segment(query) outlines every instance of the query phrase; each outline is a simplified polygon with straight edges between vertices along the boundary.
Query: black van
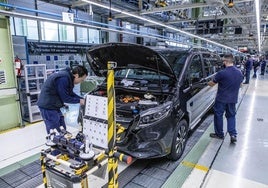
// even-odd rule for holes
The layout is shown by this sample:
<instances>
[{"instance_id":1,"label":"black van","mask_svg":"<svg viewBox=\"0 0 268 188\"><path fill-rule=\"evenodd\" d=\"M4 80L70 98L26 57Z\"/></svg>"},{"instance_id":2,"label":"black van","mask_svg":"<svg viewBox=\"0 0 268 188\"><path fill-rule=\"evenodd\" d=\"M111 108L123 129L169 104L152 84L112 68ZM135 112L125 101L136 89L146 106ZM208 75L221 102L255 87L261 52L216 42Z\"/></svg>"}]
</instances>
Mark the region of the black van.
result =
<instances>
[{"instance_id":1,"label":"black van","mask_svg":"<svg viewBox=\"0 0 268 188\"><path fill-rule=\"evenodd\" d=\"M87 59L92 69L97 76L107 76L107 62L110 61L116 62L117 66L114 70L114 80L116 107L116 119L117 129L122 131L117 135L117 140L116 144L119 151L124 152L136 158L153 158L165 156L172 160L177 160L182 154L185 148L189 130L193 128L213 105L217 87L210 87L206 84L221 67L222 63L220 58L217 54L204 50L191 49L189 50L165 49L154 50L144 46L134 44L120 43L109 43L95 46L87 51ZM106 80L101 85L86 95L107 97ZM91 117L84 115L83 133L90 135L88 121Z\"/></svg>"}]
</instances>

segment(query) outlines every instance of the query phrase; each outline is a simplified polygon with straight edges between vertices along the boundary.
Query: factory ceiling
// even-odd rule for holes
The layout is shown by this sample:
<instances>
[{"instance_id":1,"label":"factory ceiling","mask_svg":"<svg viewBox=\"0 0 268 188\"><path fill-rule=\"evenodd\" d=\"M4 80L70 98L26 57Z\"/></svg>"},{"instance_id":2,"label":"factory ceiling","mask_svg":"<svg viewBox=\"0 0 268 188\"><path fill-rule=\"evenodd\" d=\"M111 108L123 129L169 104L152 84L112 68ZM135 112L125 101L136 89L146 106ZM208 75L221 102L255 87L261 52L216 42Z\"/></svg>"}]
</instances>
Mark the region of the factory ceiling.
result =
<instances>
[{"instance_id":1,"label":"factory ceiling","mask_svg":"<svg viewBox=\"0 0 268 188\"><path fill-rule=\"evenodd\" d=\"M83 10L87 10L90 2L96 3L112 7L137 16L155 21L174 28L214 41L233 48L244 47L258 51L258 27L260 34L260 48L263 53L268 51L268 0L259 0L260 11L259 9L260 21L259 26L257 25L255 0L251 0L196 0L112 0L110 5L110 0L90 0L86 1L82 0L44 0L45 2L73 8L77 8ZM135 17L121 13L117 11L110 11L109 9L91 4L91 8L93 12L107 18L112 14L112 18L139 24L150 27L169 30L169 28L164 28L161 24L159 25L139 19Z\"/></svg>"}]
</instances>

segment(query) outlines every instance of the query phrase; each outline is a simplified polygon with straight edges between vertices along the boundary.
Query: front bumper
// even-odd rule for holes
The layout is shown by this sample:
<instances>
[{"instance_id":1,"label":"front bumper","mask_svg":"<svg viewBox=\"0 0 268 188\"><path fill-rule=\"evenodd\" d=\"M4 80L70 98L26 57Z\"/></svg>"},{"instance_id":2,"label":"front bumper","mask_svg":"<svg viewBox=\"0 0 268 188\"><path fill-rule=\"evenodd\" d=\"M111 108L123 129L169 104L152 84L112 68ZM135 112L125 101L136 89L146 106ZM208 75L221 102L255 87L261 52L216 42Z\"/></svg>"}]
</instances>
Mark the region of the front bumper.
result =
<instances>
[{"instance_id":1,"label":"front bumper","mask_svg":"<svg viewBox=\"0 0 268 188\"><path fill-rule=\"evenodd\" d=\"M136 158L142 159L147 158L156 158L168 155L170 153L173 136L174 129L176 124L173 118L172 120L169 115L168 117L149 126L144 128L129 130L126 137L124 138L122 142L117 142L118 150L122 152L126 153ZM135 121L131 123L138 123ZM132 126L135 127L137 126Z\"/></svg>"}]
</instances>

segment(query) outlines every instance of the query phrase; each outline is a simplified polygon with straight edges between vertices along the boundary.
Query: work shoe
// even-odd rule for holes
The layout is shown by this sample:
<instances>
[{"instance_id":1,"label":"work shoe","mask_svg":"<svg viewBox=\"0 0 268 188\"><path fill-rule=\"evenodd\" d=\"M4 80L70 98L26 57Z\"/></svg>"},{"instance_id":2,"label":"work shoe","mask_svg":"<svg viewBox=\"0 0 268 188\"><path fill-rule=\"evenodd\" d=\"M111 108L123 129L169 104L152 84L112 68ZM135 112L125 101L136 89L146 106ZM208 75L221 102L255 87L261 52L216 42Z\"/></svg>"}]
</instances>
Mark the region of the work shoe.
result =
<instances>
[{"instance_id":1,"label":"work shoe","mask_svg":"<svg viewBox=\"0 0 268 188\"><path fill-rule=\"evenodd\" d=\"M237 137L235 136L230 136L230 140L232 144L233 143L237 142Z\"/></svg>"},{"instance_id":2,"label":"work shoe","mask_svg":"<svg viewBox=\"0 0 268 188\"><path fill-rule=\"evenodd\" d=\"M224 138L219 136L215 133L210 133L210 137L213 138L222 139Z\"/></svg>"}]
</instances>

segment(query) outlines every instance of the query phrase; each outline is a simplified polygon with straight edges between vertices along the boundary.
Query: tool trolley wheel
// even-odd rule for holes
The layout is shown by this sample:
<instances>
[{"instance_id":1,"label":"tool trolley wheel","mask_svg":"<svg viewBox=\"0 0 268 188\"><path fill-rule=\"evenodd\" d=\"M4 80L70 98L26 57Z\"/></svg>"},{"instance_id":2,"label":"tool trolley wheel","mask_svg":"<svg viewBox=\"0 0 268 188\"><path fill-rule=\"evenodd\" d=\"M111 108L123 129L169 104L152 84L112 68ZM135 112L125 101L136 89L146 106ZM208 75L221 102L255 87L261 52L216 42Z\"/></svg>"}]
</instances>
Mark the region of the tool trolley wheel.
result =
<instances>
[{"instance_id":1,"label":"tool trolley wheel","mask_svg":"<svg viewBox=\"0 0 268 188\"><path fill-rule=\"evenodd\" d=\"M169 153L168 158L171 160L176 160L180 158L184 151L188 138L188 124L186 120L181 120L178 124L176 128L175 129L172 143L170 155Z\"/></svg>"}]
</instances>

